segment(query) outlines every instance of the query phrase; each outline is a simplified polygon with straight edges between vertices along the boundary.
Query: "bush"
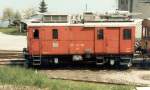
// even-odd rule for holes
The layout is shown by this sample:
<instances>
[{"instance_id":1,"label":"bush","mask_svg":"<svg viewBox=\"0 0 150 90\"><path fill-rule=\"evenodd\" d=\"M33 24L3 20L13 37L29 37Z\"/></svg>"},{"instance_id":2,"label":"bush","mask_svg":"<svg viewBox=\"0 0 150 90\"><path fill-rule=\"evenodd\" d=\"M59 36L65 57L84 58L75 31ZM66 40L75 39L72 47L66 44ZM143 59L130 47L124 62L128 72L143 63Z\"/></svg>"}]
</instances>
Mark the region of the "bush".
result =
<instances>
[{"instance_id":1,"label":"bush","mask_svg":"<svg viewBox=\"0 0 150 90\"><path fill-rule=\"evenodd\" d=\"M17 28L13 27L9 28L0 28L0 32L11 35L26 35L26 32L20 32Z\"/></svg>"}]
</instances>

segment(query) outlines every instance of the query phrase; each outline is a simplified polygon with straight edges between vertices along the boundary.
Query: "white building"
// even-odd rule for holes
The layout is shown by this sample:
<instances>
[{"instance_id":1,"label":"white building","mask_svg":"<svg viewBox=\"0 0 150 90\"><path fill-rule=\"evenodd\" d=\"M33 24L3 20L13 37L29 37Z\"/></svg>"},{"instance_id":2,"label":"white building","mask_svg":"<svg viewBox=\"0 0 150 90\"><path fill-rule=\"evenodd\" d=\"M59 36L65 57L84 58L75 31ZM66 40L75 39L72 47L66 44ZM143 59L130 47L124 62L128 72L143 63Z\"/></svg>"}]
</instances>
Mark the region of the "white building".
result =
<instances>
[{"instance_id":1,"label":"white building","mask_svg":"<svg viewBox=\"0 0 150 90\"><path fill-rule=\"evenodd\" d=\"M119 10L123 10L127 11L125 10L136 13L140 13L141 14L137 15L138 18L147 19L145 18L150 18L150 11L149 13L150 7L150 0L118 0L118 8Z\"/></svg>"}]
</instances>

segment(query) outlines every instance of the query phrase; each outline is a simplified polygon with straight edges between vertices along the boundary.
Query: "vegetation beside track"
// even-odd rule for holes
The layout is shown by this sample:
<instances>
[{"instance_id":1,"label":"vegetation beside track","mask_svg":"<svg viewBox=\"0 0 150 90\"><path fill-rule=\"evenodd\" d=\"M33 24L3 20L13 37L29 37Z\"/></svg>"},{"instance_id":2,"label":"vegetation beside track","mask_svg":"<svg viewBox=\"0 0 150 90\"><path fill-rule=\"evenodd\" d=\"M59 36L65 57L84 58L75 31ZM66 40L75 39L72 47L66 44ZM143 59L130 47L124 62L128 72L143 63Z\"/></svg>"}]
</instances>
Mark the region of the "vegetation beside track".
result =
<instances>
[{"instance_id":1,"label":"vegetation beside track","mask_svg":"<svg viewBox=\"0 0 150 90\"><path fill-rule=\"evenodd\" d=\"M13 27L9 28L0 28L0 32L11 35L26 35L26 33L24 32L20 32L17 28Z\"/></svg>"},{"instance_id":2,"label":"vegetation beside track","mask_svg":"<svg viewBox=\"0 0 150 90\"><path fill-rule=\"evenodd\" d=\"M18 67L10 66L1 66L0 69L0 84L2 85L6 85L23 86L27 86L41 88L43 89L46 88L50 90L133 90L134 88L134 86L130 86L116 85L112 85L96 84L90 83L78 82L70 81L58 80L50 79L45 75L41 73L36 72L35 70L27 69L17 66Z\"/></svg>"}]
</instances>

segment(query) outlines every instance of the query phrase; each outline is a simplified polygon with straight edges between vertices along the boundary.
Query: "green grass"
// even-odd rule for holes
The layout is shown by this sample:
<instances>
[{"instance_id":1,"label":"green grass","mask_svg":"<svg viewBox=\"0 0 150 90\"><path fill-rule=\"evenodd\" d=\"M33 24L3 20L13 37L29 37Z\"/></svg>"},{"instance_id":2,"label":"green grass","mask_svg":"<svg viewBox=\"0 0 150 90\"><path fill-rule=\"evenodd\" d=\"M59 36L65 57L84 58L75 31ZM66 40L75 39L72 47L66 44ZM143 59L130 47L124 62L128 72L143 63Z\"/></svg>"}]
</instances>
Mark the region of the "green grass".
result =
<instances>
[{"instance_id":1,"label":"green grass","mask_svg":"<svg viewBox=\"0 0 150 90\"><path fill-rule=\"evenodd\" d=\"M0 28L0 32L11 35L26 35L26 33L24 32L18 32L20 31L16 28L14 27L10 28Z\"/></svg>"},{"instance_id":2,"label":"green grass","mask_svg":"<svg viewBox=\"0 0 150 90\"><path fill-rule=\"evenodd\" d=\"M50 90L133 90L134 88L134 86L128 86L118 85L114 85L96 84L90 83L78 82L70 81L58 80L50 79L45 75L41 73L37 73L33 70L26 69L21 67L6 66L2 66L1 68L0 66L0 84L3 85L7 85L24 86L28 86L40 88L48 88Z\"/></svg>"}]
</instances>

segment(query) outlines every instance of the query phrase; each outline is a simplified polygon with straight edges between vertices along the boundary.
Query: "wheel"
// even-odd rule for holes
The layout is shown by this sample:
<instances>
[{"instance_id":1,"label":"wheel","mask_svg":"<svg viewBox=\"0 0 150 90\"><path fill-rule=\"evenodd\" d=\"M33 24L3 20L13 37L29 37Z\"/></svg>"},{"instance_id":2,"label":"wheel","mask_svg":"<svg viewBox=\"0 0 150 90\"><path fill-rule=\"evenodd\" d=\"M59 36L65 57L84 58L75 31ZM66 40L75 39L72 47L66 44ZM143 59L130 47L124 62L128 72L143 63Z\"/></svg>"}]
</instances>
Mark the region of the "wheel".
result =
<instances>
[{"instance_id":1,"label":"wheel","mask_svg":"<svg viewBox=\"0 0 150 90\"><path fill-rule=\"evenodd\" d=\"M132 67L132 59L130 59L129 62L124 65L123 64L123 69L130 69L128 68Z\"/></svg>"},{"instance_id":2,"label":"wheel","mask_svg":"<svg viewBox=\"0 0 150 90\"><path fill-rule=\"evenodd\" d=\"M120 68L121 69L130 69L128 68L132 67L132 57L126 57L119 60L119 62L120 66L119 64Z\"/></svg>"},{"instance_id":3,"label":"wheel","mask_svg":"<svg viewBox=\"0 0 150 90\"><path fill-rule=\"evenodd\" d=\"M127 69L128 68L132 67L132 61L131 59L127 65Z\"/></svg>"}]
</instances>

